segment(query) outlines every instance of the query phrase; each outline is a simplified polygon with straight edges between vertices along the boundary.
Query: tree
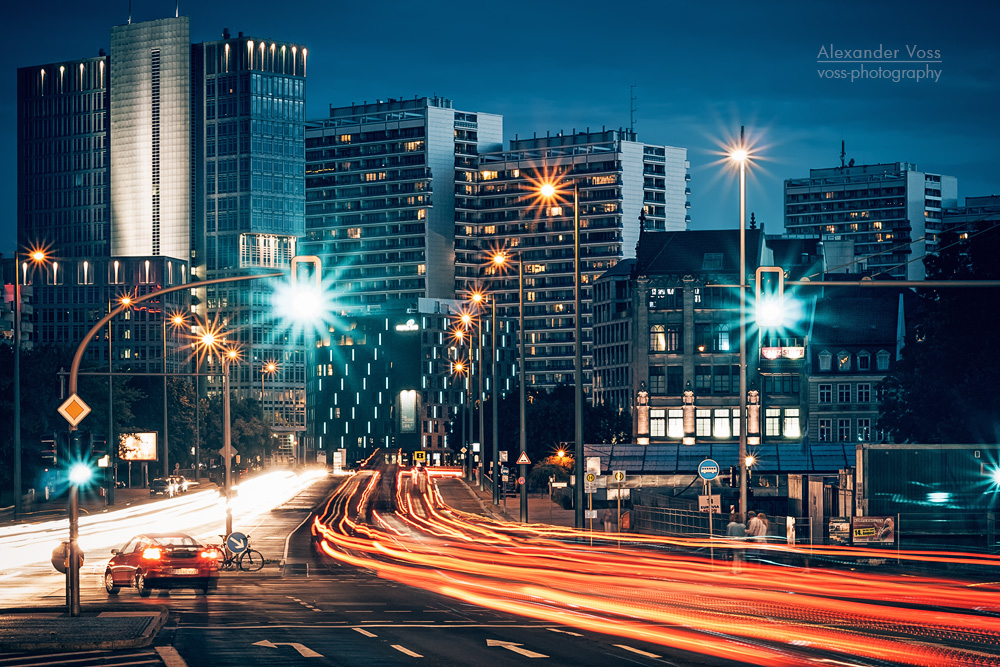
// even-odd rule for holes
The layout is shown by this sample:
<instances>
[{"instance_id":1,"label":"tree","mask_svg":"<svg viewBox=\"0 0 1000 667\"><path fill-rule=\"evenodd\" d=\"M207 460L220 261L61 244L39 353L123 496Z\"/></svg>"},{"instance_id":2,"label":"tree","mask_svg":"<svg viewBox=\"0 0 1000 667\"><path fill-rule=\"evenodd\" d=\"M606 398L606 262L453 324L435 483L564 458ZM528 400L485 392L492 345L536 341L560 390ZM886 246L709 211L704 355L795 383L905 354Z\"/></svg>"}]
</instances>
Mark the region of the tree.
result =
<instances>
[{"instance_id":1,"label":"tree","mask_svg":"<svg viewBox=\"0 0 1000 667\"><path fill-rule=\"evenodd\" d=\"M271 427L263 420L263 411L259 403L251 399L231 399L230 408L231 417L230 436L232 446L238 451L242 465L273 455L274 439ZM220 451L224 443L224 434L222 428L223 407L221 394L217 394L206 399L202 399L201 408L201 446L203 451Z\"/></svg>"},{"instance_id":2,"label":"tree","mask_svg":"<svg viewBox=\"0 0 1000 667\"><path fill-rule=\"evenodd\" d=\"M901 360L879 386L882 396L879 425L898 442L951 443L996 442L998 437L996 415L1000 413L1000 395L995 390L1000 371L1000 356L996 352L996 329L988 321L972 322L975 313L993 314L1000 311L1000 288L953 287L918 290L919 303L915 313L908 317L906 341ZM970 234L968 239L961 239L951 233L941 234L939 254L925 259L928 280L995 280L1000 278L1000 267L996 260L1000 253L1000 232L984 228Z\"/></svg>"}]
</instances>

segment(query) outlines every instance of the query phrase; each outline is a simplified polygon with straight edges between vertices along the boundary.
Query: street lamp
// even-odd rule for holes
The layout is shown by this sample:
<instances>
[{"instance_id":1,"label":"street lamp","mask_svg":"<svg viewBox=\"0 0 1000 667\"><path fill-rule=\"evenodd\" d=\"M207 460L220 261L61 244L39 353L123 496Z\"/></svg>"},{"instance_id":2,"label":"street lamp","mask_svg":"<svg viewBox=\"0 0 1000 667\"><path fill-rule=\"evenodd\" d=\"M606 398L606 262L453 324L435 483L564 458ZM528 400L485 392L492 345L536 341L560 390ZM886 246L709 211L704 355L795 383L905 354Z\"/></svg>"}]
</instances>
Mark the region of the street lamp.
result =
<instances>
[{"instance_id":1,"label":"street lamp","mask_svg":"<svg viewBox=\"0 0 1000 667\"><path fill-rule=\"evenodd\" d=\"M264 411L265 404L264 381L265 375L268 374L273 377L276 373L278 369L278 365L274 360L269 360L262 365L261 374L261 401L262 414ZM275 420L272 416L272 425Z\"/></svg>"},{"instance_id":2,"label":"street lamp","mask_svg":"<svg viewBox=\"0 0 1000 667\"><path fill-rule=\"evenodd\" d=\"M523 267L523 257L519 256L517 260L518 270L518 301L519 307L518 322L519 344L519 382L520 430L519 453L526 456L526 433L525 362L524 345L525 341L524 316ZM495 266L502 269L509 262L513 261L513 253L508 250L494 254L492 260ZM528 522L526 484L522 484L520 490L520 520L523 524ZM526 480L527 466L523 464L519 466L520 477ZM495 469L494 474L498 474Z\"/></svg>"},{"instance_id":3,"label":"street lamp","mask_svg":"<svg viewBox=\"0 0 1000 667\"><path fill-rule=\"evenodd\" d=\"M746 165L749 159L749 153L742 126L739 143L730 153L730 159L739 166L740 199L739 206L740 227L739 232L740 243L739 274L739 389L740 400L739 417L740 513L740 521L745 520L747 509L747 386L746 345L746 254L745 227Z\"/></svg>"},{"instance_id":4,"label":"street lamp","mask_svg":"<svg viewBox=\"0 0 1000 667\"><path fill-rule=\"evenodd\" d=\"M484 417L485 402L483 378L483 369L482 348L483 344L482 319L485 296L483 292L476 290L469 297L475 306L477 314L480 318L477 333L477 352L479 363L477 399L479 403L479 412L480 466L479 482L480 490L485 490L485 450ZM493 376L495 383L495 372Z\"/></svg>"},{"instance_id":5,"label":"street lamp","mask_svg":"<svg viewBox=\"0 0 1000 667\"><path fill-rule=\"evenodd\" d=\"M575 489L574 494L575 528L584 529L583 497L584 477L583 427L583 375L581 323L582 319L581 298L581 265L579 206L579 182L572 178L573 189L574 257L574 310L575 332L574 342L575 352L574 368L575 384L574 418L575 428ZM554 199L558 192L554 183L546 182L540 186L539 192L543 198Z\"/></svg>"},{"instance_id":6,"label":"street lamp","mask_svg":"<svg viewBox=\"0 0 1000 667\"><path fill-rule=\"evenodd\" d=\"M471 470L471 443L467 433L467 418L469 399L466 392L469 385L469 376L471 364L466 362L462 357L461 348L461 343L463 336L461 331L457 331L453 333L459 344L456 350L456 358L452 363L452 372L460 378L459 382L465 382L467 387L461 387L463 400L463 412L460 417L461 440L464 451L463 472L467 479Z\"/></svg>"},{"instance_id":7,"label":"street lamp","mask_svg":"<svg viewBox=\"0 0 1000 667\"><path fill-rule=\"evenodd\" d=\"M173 329L177 329L183 326L186 322L184 315L180 313L175 313L168 318L162 306L161 300L162 342L163 393L164 434L163 443L164 448L163 471L164 476L170 476L169 461L169 430L167 380L167 355L166 336L168 319Z\"/></svg>"},{"instance_id":8,"label":"street lamp","mask_svg":"<svg viewBox=\"0 0 1000 667\"><path fill-rule=\"evenodd\" d=\"M21 343L21 319L22 309L21 286L27 282L29 263L26 261L22 263L18 260L18 253L15 253L15 293L13 343L14 347L14 489L15 493L14 520L19 521L21 516L23 500L22 496L21 441L20 365ZM40 248L31 248L27 255L31 262L32 269L46 262L46 252Z\"/></svg>"}]
</instances>

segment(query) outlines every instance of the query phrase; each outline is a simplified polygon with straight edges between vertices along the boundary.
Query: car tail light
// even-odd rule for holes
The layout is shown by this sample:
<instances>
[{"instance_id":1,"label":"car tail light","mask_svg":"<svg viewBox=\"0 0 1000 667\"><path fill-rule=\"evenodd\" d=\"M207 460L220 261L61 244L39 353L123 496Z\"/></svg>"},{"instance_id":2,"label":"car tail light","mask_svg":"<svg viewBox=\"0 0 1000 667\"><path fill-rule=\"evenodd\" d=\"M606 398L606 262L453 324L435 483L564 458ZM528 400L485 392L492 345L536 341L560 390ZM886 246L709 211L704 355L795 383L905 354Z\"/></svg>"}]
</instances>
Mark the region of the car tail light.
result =
<instances>
[{"instance_id":1,"label":"car tail light","mask_svg":"<svg viewBox=\"0 0 1000 667\"><path fill-rule=\"evenodd\" d=\"M215 549L208 549L203 551L199 554L201 558L210 559L216 559L216 560L220 558L220 553Z\"/></svg>"},{"instance_id":2,"label":"car tail light","mask_svg":"<svg viewBox=\"0 0 1000 667\"><path fill-rule=\"evenodd\" d=\"M143 550L143 558L149 560L159 560L161 557L161 549L153 547Z\"/></svg>"}]
</instances>

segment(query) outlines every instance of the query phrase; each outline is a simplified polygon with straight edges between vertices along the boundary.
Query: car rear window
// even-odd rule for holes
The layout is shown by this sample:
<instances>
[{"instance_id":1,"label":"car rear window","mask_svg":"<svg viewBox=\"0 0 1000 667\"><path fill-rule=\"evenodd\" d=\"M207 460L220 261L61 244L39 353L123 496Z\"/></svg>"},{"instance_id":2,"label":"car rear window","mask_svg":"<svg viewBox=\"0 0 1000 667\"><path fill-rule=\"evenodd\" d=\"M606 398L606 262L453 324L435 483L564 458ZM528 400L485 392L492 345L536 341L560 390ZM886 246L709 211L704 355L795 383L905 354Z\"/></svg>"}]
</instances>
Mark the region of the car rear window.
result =
<instances>
[{"instance_id":1,"label":"car rear window","mask_svg":"<svg viewBox=\"0 0 1000 667\"><path fill-rule=\"evenodd\" d=\"M160 537L156 539L157 543L163 546L167 546L176 547L180 546L189 547L194 547L199 546L198 542L189 536L180 536L172 536Z\"/></svg>"}]
</instances>

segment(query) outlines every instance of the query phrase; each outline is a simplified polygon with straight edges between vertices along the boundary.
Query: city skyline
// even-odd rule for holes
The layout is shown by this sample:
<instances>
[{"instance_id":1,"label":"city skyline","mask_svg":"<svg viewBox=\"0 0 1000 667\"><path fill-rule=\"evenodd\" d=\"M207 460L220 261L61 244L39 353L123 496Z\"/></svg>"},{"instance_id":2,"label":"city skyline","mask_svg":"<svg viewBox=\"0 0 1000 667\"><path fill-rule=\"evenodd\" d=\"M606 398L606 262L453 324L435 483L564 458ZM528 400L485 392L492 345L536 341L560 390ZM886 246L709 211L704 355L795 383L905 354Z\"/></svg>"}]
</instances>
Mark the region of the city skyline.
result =
<instances>
[{"instance_id":1,"label":"city skyline","mask_svg":"<svg viewBox=\"0 0 1000 667\"><path fill-rule=\"evenodd\" d=\"M779 3L767 17L735 4L715 15L732 17L732 21L707 25L704 10L635 4L622 15L623 27L605 28L599 4L554 2L532 7L532 20L522 21L516 5L499 17L469 7L461 13L468 25L487 24L492 28L466 49L461 35L472 30L453 23L446 5L431 14L400 4L377 16L358 6L335 11L309 2L298 14L272 15L256 3L220 3L209 8L179 5L179 14L191 16L191 41L217 40L223 29L299 41L309 48L310 89L306 118L324 118L329 106L417 95L444 95L462 107L504 115L505 147L514 136L630 127L630 84L635 84L635 129L640 141L688 148L691 165L691 229L721 228L735 222L737 187L721 162L721 141L736 136L742 124L760 149L760 161L751 172L748 207L771 234L782 230L782 186L784 179L808 176L808 169L838 166L841 140L857 164L914 161L920 169L958 177L958 198L996 193L999 180L992 158L1000 142L987 117L1000 92L990 76L998 61L988 42L989 9L968 8L961 23L922 23L920 7L937 7L928 3L908 5L905 13L891 6L868 8L862 23L848 9L819 6L793 21L780 10L793 6ZM12 17L23 28L13 36L18 67L92 56L109 47L111 26L127 22L129 5L96 12L59 2L45 17L48 35L59 38L56 44L29 36L41 17L37 9L18 7ZM7 212L0 227L0 252L13 252L16 214L16 100L13 67L8 72L2 151ZM930 77L920 81L881 79L854 81L819 76L838 67L815 61L834 57L838 49L852 50L852 57L896 55L892 71ZM132 3L132 22L173 16L174 3ZM663 25L646 39L635 38L628 24L630 18L638 25ZM556 26L565 37L539 40L539 26ZM933 64L914 63L923 48ZM393 41L378 37L387 34L415 37ZM373 29L340 30L343 25L369 26ZM582 47L573 46L572 36L580 36Z\"/></svg>"}]
</instances>

